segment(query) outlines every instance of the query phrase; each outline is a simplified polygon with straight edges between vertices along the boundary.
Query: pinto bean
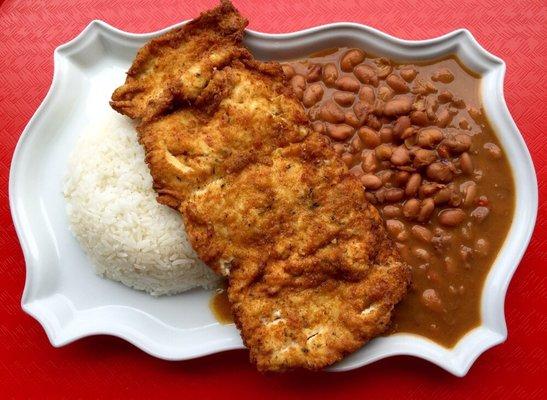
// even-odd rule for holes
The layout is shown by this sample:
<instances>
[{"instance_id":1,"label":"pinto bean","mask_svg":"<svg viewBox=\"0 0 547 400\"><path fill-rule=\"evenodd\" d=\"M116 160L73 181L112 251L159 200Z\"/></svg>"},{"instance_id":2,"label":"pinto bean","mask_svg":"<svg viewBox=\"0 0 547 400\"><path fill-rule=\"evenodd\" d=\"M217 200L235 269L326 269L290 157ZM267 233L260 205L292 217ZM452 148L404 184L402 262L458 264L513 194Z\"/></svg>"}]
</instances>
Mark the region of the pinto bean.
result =
<instances>
[{"instance_id":1,"label":"pinto bean","mask_svg":"<svg viewBox=\"0 0 547 400\"><path fill-rule=\"evenodd\" d=\"M418 132L417 137L417 145L421 147L431 148L433 147L442 140L443 136L442 132L436 128L423 128Z\"/></svg>"},{"instance_id":2,"label":"pinto bean","mask_svg":"<svg viewBox=\"0 0 547 400\"><path fill-rule=\"evenodd\" d=\"M383 204L385 201L385 196L386 188L384 187L382 187L375 192L375 196L378 202L378 203Z\"/></svg>"},{"instance_id":3,"label":"pinto bean","mask_svg":"<svg viewBox=\"0 0 547 400\"><path fill-rule=\"evenodd\" d=\"M483 147L491 157L495 159L499 159L503 156L501 150L496 144L492 143L485 143Z\"/></svg>"},{"instance_id":4,"label":"pinto bean","mask_svg":"<svg viewBox=\"0 0 547 400\"><path fill-rule=\"evenodd\" d=\"M474 250L478 255L483 256L483 257L488 255L489 251L489 243L486 239L482 238L478 238L480 239L477 239L474 246Z\"/></svg>"},{"instance_id":5,"label":"pinto bean","mask_svg":"<svg viewBox=\"0 0 547 400\"><path fill-rule=\"evenodd\" d=\"M338 78L338 70L335 64L331 63L329 63L324 65L322 72L322 79L325 84L327 87L331 87L335 85L335 83Z\"/></svg>"},{"instance_id":6,"label":"pinto bean","mask_svg":"<svg viewBox=\"0 0 547 400\"><path fill-rule=\"evenodd\" d=\"M400 146L396 148L395 148L390 159L391 163L395 165L400 166L404 165L410 162L410 156L408 151L404 146Z\"/></svg>"},{"instance_id":7,"label":"pinto bean","mask_svg":"<svg viewBox=\"0 0 547 400\"><path fill-rule=\"evenodd\" d=\"M401 135L401 140L405 140L405 144L408 148L409 147L413 146L415 143L415 141L413 137L416 133L415 128L411 126L411 127L406 128Z\"/></svg>"},{"instance_id":8,"label":"pinto bean","mask_svg":"<svg viewBox=\"0 0 547 400\"><path fill-rule=\"evenodd\" d=\"M413 225L411 229L411 231L415 237L422 241L428 243L432 241L433 235L431 231L427 228L423 226L419 225Z\"/></svg>"},{"instance_id":9,"label":"pinto bean","mask_svg":"<svg viewBox=\"0 0 547 400\"><path fill-rule=\"evenodd\" d=\"M426 113L428 117L430 120L434 120L436 116L435 114L439 106L439 105L438 101L434 98L429 98L429 97L425 99L425 103L424 104L426 109Z\"/></svg>"},{"instance_id":10,"label":"pinto bean","mask_svg":"<svg viewBox=\"0 0 547 400\"><path fill-rule=\"evenodd\" d=\"M291 79L295 74L295 70L294 69L291 65L287 64L283 64L281 65L283 72L287 78L287 79Z\"/></svg>"},{"instance_id":11,"label":"pinto bean","mask_svg":"<svg viewBox=\"0 0 547 400\"><path fill-rule=\"evenodd\" d=\"M383 216L387 219L399 217L401 216L401 208L395 205L387 205L382 209Z\"/></svg>"},{"instance_id":12,"label":"pinto bean","mask_svg":"<svg viewBox=\"0 0 547 400\"><path fill-rule=\"evenodd\" d=\"M421 95L419 95L414 98L414 99L412 107L414 111L426 111L426 97Z\"/></svg>"},{"instance_id":13,"label":"pinto bean","mask_svg":"<svg viewBox=\"0 0 547 400\"><path fill-rule=\"evenodd\" d=\"M452 190L448 188L442 188L444 189L440 189L437 193L436 192L433 198L436 205L443 204L449 202L452 197Z\"/></svg>"},{"instance_id":14,"label":"pinto bean","mask_svg":"<svg viewBox=\"0 0 547 400\"><path fill-rule=\"evenodd\" d=\"M356 78L361 82L365 84L371 84L374 86L378 86L378 82L379 82L377 73L374 68L368 65L364 64L360 64L354 68L353 72Z\"/></svg>"},{"instance_id":15,"label":"pinto bean","mask_svg":"<svg viewBox=\"0 0 547 400\"><path fill-rule=\"evenodd\" d=\"M349 125L355 128L358 128L361 123L354 113L351 111L346 111L344 115L344 122Z\"/></svg>"},{"instance_id":16,"label":"pinto bean","mask_svg":"<svg viewBox=\"0 0 547 400\"><path fill-rule=\"evenodd\" d=\"M346 52L340 59L340 67L343 71L347 72L351 72L355 66L363 62L365 58L365 54L362 50L358 49L351 49Z\"/></svg>"},{"instance_id":17,"label":"pinto bean","mask_svg":"<svg viewBox=\"0 0 547 400\"><path fill-rule=\"evenodd\" d=\"M434 235L432 240L432 244L435 249L440 252L446 252L452 245L452 241L453 235L449 233L438 227L434 228Z\"/></svg>"},{"instance_id":18,"label":"pinto bean","mask_svg":"<svg viewBox=\"0 0 547 400\"><path fill-rule=\"evenodd\" d=\"M381 144L375 148L376 157L381 161L389 160L390 159L393 152L393 150L392 146L384 143L385 144Z\"/></svg>"},{"instance_id":19,"label":"pinto bean","mask_svg":"<svg viewBox=\"0 0 547 400\"><path fill-rule=\"evenodd\" d=\"M387 116L396 116L406 114L410 112L412 105L412 99L406 95L401 97L397 97L390 100L385 104L383 112Z\"/></svg>"},{"instance_id":20,"label":"pinto bean","mask_svg":"<svg viewBox=\"0 0 547 400\"><path fill-rule=\"evenodd\" d=\"M418 215L418 220L419 222L423 222L427 221L433 212L435 208L435 205L433 199L429 198L425 198L427 199L423 200L421 206L420 211Z\"/></svg>"},{"instance_id":21,"label":"pinto bean","mask_svg":"<svg viewBox=\"0 0 547 400\"><path fill-rule=\"evenodd\" d=\"M404 224L400 220L394 219L390 219L386 220L386 227L388 231L392 237L395 237L400 233L405 230L405 228Z\"/></svg>"},{"instance_id":22,"label":"pinto bean","mask_svg":"<svg viewBox=\"0 0 547 400\"><path fill-rule=\"evenodd\" d=\"M319 133L323 134L326 132L326 128L324 122L320 121L314 121L312 125L313 130Z\"/></svg>"},{"instance_id":23,"label":"pinto bean","mask_svg":"<svg viewBox=\"0 0 547 400\"><path fill-rule=\"evenodd\" d=\"M418 217L420 211L420 207L421 205L419 200L414 198L413 198L406 201L403 206L403 214L406 218L410 219L414 219Z\"/></svg>"},{"instance_id":24,"label":"pinto bean","mask_svg":"<svg viewBox=\"0 0 547 400\"><path fill-rule=\"evenodd\" d=\"M382 127L379 132L381 141L383 143L389 143L393 142L393 129L390 127Z\"/></svg>"},{"instance_id":25,"label":"pinto bean","mask_svg":"<svg viewBox=\"0 0 547 400\"><path fill-rule=\"evenodd\" d=\"M446 84L451 82L454 80L454 76L451 71L447 68L441 68L434 73L431 78L434 81L439 81Z\"/></svg>"},{"instance_id":26,"label":"pinto bean","mask_svg":"<svg viewBox=\"0 0 547 400\"><path fill-rule=\"evenodd\" d=\"M469 181L461 185L462 190L464 193L463 206L466 207L470 207L473 203L476 197L477 193L477 187L476 183L472 181Z\"/></svg>"},{"instance_id":27,"label":"pinto bean","mask_svg":"<svg viewBox=\"0 0 547 400\"><path fill-rule=\"evenodd\" d=\"M475 107L469 106L467 109L469 115L476 123L480 123L482 119L482 111L479 109Z\"/></svg>"},{"instance_id":28,"label":"pinto bean","mask_svg":"<svg viewBox=\"0 0 547 400\"><path fill-rule=\"evenodd\" d=\"M376 175L382 180L382 182L385 184L389 183L394 173L393 171L389 169L379 171Z\"/></svg>"},{"instance_id":29,"label":"pinto bean","mask_svg":"<svg viewBox=\"0 0 547 400\"><path fill-rule=\"evenodd\" d=\"M304 77L304 76L297 74L292 77L290 83L293 90L293 91L298 99L301 100L303 96L304 91L306 87L306 81Z\"/></svg>"},{"instance_id":30,"label":"pinto bean","mask_svg":"<svg viewBox=\"0 0 547 400\"><path fill-rule=\"evenodd\" d=\"M421 300L422 304L430 310L436 313L440 313L444 311L443 304L438 294L435 289L427 289L422 292Z\"/></svg>"},{"instance_id":31,"label":"pinto bean","mask_svg":"<svg viewBox=\"0 0 547 400\"><path fill-rule=\"evenodd\" d=\"M377 167L377 160L375 156L374 152L370 151L368 152L363 154L362 157L362 161L361 166L364 172L368 173L376 171Z\"/></svg>"},{"instance_id":32,"label":"pinto bean","mask_svg":"<svg viewBox=\"0 0 547 400\"><path fill-rule=\"evenodd\" d=\"M345 149L345 148L344 144L340 143L334 143L332 146L336 154L340 156L341 155L344 153ZM326 133L326 129L324 123L321 122L325 131ZM322 133L321 131L320 133Z\"/></svg>"},{"instance_id":33,"label":"pinto bean","mask_svg":"<svg viewBox=\"0 0 547 400\"><path fill-rule=\"evenodd\" d=\"M349 169L353 163L353 160L354 158L352 154L346 152L341 155L342 162L343 161Z\"/></svg>"},{"instance_id":34,"label":"pinto bean","mask_svg":"<svg viewBox=\"0 0 547 400\"><path fill-rule=\"evenodd\" d=\"M411 122L409 117L405 115L398 117L393 127L393 132L396 136L401 137L404 131L411 126Z\"/></svg>"},{"instance_id":35,"label":"pinto bean","mask_svg":"<svg viewBox=\"0 0 547 400\"><path fill-rule=\"evenodd\" d=\"M424 183L420 186L419 190L419 194L420 198L424 198L433 196L437 192L444 187L444 185L436 183Z\"/></svg>"},{"instance_id":36,"label":"pinto bean","mask_svg":"<svg viewBox=\"0 0 547 400\"><path fill-rule=\"evenodd\" d=\"M404 196L404 192L402 189L396 188L389 188L391 189L387 189L385 194L385 198L387 202L393 203L401 201Z\"/></svg>"},{"instance_id":37,"label":"pinto bean","mask_svg":"<svg viewBox=\"0 0 547 400\"><path fill-rule=\"evenodd\" d=\"M361 168L360 165L353 165L350 169L350 171L355 177L360 179L364 174L364 173Z\"/></svg>"},{"instance_id":38,"label":"pinto bean","mask_svg":"<svg viewBox=\"0 0 547 400\"><path fill-rule=\"evenodd\" d=\"M442 225L452 227L460 225L466 217L466 215L464 211L458 208L451 209L447 209L443 210L439 213L439 223Z\"/></svg>"},{"instance_id":39,"label":"pinto bean","mask_svg":"<svg viewBox=\"0 0 547 400\"><path fill-rule=\"evenodd\" d=\"M380 188L383 184L382 180L373 174L365 174L360 177L361 182L366 189L376 190Z\"/></svg>"},{"instance_id":40,"label":"pinto bean","mask_svg":"<svg viewBox=\"0 0 547 400\"><path fill-rule=\"evenodd\" d=\"M479 206L474 209L470 214L472 218L480 223L481 222L488 216L490 211L487 207L483 206Z\"/></svg>"},{"instance_id":41,"label":"pinto bean","mask_svg":"<svg viewBox=\"0 0 547 400\"><path fill-rule=\"evenodd\" d=\"M455 98L451 101L451 105L455 108L459 109L463 109L467 106L466 105L463 99L459 98Z\"/></svg>"},{"instance_id":42,"label":"pinto bean","mask_svg":"<svg viewBox=\"0 0 547 400\"><path fill-rule=\"evenodd\" d=\"M473 174L473 163L469 154L469 153L465 152L461 154L460 159L460 168L464 174L469 175Z\"/></svg>"},{"instance_id":43,"label":"pinto bean","mask_svg":"<svg viewBox=\"0 0 547 400\"><path fill-rule=\"evenodd\" d=\"M394 74L390 74L386 79L386 83L396 92L401 93L405 93L409 91L409 88L407 83L404 79L399 76Z\"/></svg>"},{"instance_id":44,"label":"pinto bean","mask_svg":"<svg viewBox=\"0 0 547 400\"><path fill-rule=\"evenodd\" d=\"M359 136L354 136L351 140L350 145L351 143L351 150L356 153L362 151L364 147L363 143Z\"/></svg>"},{"instance_id":45,"label":"pinto bean","mask_svg":"<svg viewBox=\"0 0 547 400\"><path fill-rule=\"evenodd\" d=\"M387 101L393 98L395 93L389 86L380 86L380 88L378 90L378 98L384 101Z\"/></svg>"},{"instance_id":46,"label":"pinto bean","mask_svg":"<svg viewBox=\"0 0 547 400\"><path fill-rule=\"evenodd\" d=\"M438 127L443 128L447 127L450 123L452 120L452 116L447 109L443 108L437 115L435 118L435 123Z\"/></svg>"},{"instance_id":47,"label":"pinto bean","mask_svg":"<svg viewBox=\"0 0 547 400\"><path fill-rule=\"evenodd\" d=\"M375 193L370 192L366 191L368 192L365 192L365 198L372 204L377 205L378 203L378 201L375 195Z\"/></svg>"},{"instance_id":48,"label":"pinto bean","mask_svg":"<svg viewBox=\"0 0 547 400\"><path fill-rule=\"evenodd\" d=\"M376 71L379 78L383 79L385 78L392 72L393 68L389 59L382 57L375 59L374 61L376 65Z\"/></svg>"},{"instance_id":49,"label":"pinto bean","mask_svg":"<svg viewBox=\"0 0 547 400\"><path fill-rule=\"evenodd\" d=\"M302 101L303 105L308 108L314 105L322 99L324 92L323 88L319 83L315 83L308 86L305 90L303 94Z\"/></svg>"},{"instance_id":50,"label":"pinto bean","mask_svg":"<svg viewBox=\"0 0 547 400\"><path fill-rule=\"evenodd\" d=\"M348 125L344 124L332 124L328 123L327 126L327 133L332 139L339 140L345 140L351 136L355 132L354 128Z\"/></svg>"},{"instance_id":51,"label":"pinto bean","mask_svg":"<svg viewBox=\"0 0 547 400\"><path fill-rule=\"evenodd\" d=\"M360 122L361 124L365 122L367 117L369 114L371 108L370 105L368 105L360 101L359 101L354 104L353 109L354 113Z\"/></svg>"},{"instance_id":52,"label":"pinto bean","mask_svg":"<svg viewBox=\"0 0 547 400\"><path fill-rule=\"evenodd\" d=\"M431 256L428 251L422 248L416 247L412 249L412 251L413 255L423 261L429 261L431 258Z\"/></svg>"},{"instance_id":53,"label":"pinto bean","mask_svg":"<svg viewBox=\"0 0 547 400\"><path fill-rule=\"evenodd\" d=\"M359 91L360 87L359 81L353 77L349 76L345 76L338 78L335 83L335 86L340 90L357 93Z\"/></svg>"},{"instance_id":54,"label":"pinto bean","mask_svg":"<svg viewBox=\"0 0 547 400\"><path fill-rule=\"evenodd\" d=\"M397 171L394 176L395 185L399 187L401 187L405 186L409 179L411 175L408 171Z\"/></svg>"},{"instance_id":55,"label":"pinto bean","mask_svg":"<svg viewBox=\"0 0 547 400\"><path fill-rule=\"evenodd\" d=\"M461 118L458 123L458 125L461 129L466 130L470 130L470 126L468 120Z\"/></svg>"},{"instance_id":56,"label":"pinto bean","mask_svg":"<svg viewBox=\"0 0 547 400\"><path fill-rule=\"evenodd\" d=\"M375 131L367 127L361 127L357 132L359 136L363 142L364 146L371 149L376 147L380 145L381 141L378 133Z\"/></svg>"},{"instance_id":57,"label":"pinto bean","mask_svg":"<svg viewBox=\"0 0 547 400\"><path fill-rule=\"evenodd\" d=\"M434 162L437 158L435 151L431 150L423 149L419 149L415 151L414 156L413 165L417 168L429 165Z\"/></svg>"},{"instance_id":58,"label":"pinto bean","mask_svg":"<svg viewBox=\"0 0 547 400\"><path fill-rule=\"evenodd\" d=\"M467 240L471 240L472 234L471 230L469 226L463 226L460 231L461 231L462 237L466 239Z\"/></svg>"},{"instance_id":59,"label":"pinto bean","mask_svg":"<svg viewBox=\"0 0 547 400\"><path fill-rule=\"evenodd\" d=\"M469 246L461 245L460 244L459 254L461 259L466 263L468 263L471 259L473 254L473 250ZM469 268L469 266L466 267Z\"/></svg>"},{"instance_id":60,"label":"pinto bean","mask_svg":"<svg viewBox=\"0 0 547 400\"><path fill-rule=\"evenodd\" d=\"M443 144L447 146L451 154L460 154L464 152L468 151L471 146L471 138L469 135L461 133L462 134L457 134L449 137L443 140Z\"/></svg>"},{"instance_id":61,"label":"pinto bean","mask_svg":"<svg viewBox=\"0 0 547 400\"><path fill-rule=\"evenodd\" d=\"M434 162L427 167L426 171L427 177L434 181L445 183L450 182L453 178L454 175L450 168L446 163L440 162Z\"/></svg>"},{"instance_id":62,"label":"pinto bean","mask_svg":"<svg viewBox=\"0 0 547 400\"><path fill-rule=\"evenodd\" d=\"M416 195L420 186L422 181L422 177L419 173L415 173L410 176L405 188L405 193L407 197L412 197Z\"/></svg>"},{"instance_id":63,"label":"pinto bean","mask_svg":"<svg viewBox=\"0 0 547 400\"><path fill-rule=\"evenodd\" d=\"M410 117L412 124L418 125L420 126L424 126L428 125L429 121L429 119L425 111L418 111L413 111L410 113Z\"/></svg>"},{"instance_id":64,"label":"pinto bean","mask_svg":"<svg viewBox=\"0 0 547 400\"><path fill-rule=\"evenodd\" d=\"M361 101L365 103L370 105L374 104L375 100L375 94L374 90L371 86L365 85L360 90L358 96Z\"/></svg>"},{"instance_id":65,"label":"pinto bean","mask_svg":"<svg viewBox=\"0 0 547 400\"><path fill-rule=\"evenodd\" d=\"M421 79L416 79L413 86L411 90L412 93L417 94L425 95L434 93L438 92L435 86L432 82L423 80Z\"/></svg>"},{"instance_id":66,"label":"pinto bean","mask_svg":"<svg viewBox=\"0 0 547 400\"><path fill-rule=\"evenodd\" d=\"M308 67L307 74L306 78L307 82L316 82L320 80L321 78L322 66L318 64L310 64Z\"/></svg>"},{"instance_id":67,"label":"pinto bean","mask_svg":"<svg viewBox=\"0 0 547 400\"><path fill-rule=\"evenodd\" d=\"M351 106L355 100L355 96L353 94L346 92L340 91L336 91L332 96L333 100L341 106L346 107Z\"/></svg>"},{"instance_id":68,"label":"pinto bean","mask_svg":"<svg viewBox=\"0 0 547 400\"><path fill-rule=\"evenodd\" d=\"M322 106L319 112L319 118L323 120L332 124L340 123L344 122L345 118L344 112L332 101L328 99Z\"/></svg>"},{"instance_id":69,"label":"pinto bean","mask_svg":"<svg viewBox=\"0 0 547 400\"><path fill-rule=\"evenodd\" d=\"M375 115L369 114L366 118L366 125L371 128L376 130L380 129L381 125L381 123L377 117Z\"/></svg>"},{"instance_id":70,"label":"pinto bean","mask_svg":"<svg viewBox=\"0 0 547 400\"><path fill-rule=\"evenodd\" d=\"M408 232L405 230L397 235L396 240L399 242L403 242L407 240L408 240L409 236Z\"/></svg>"},{"instance_id":71,"label":"pinto bean","mask_svg":"<svg viewBox=\"0 0 547 400\"><path fill-rule=\"evenodd\" d=\"M409 67L405 68L404 68L399 71L400 76L407 82L412 82L416 76L417 76L418 72L415 68Z\"/></svg>"},{"instance_id":72,"label":"pinto bean","mask_svg":"<svg viewBox=\"0 0 547 400\"><path fill-rule=\"evenodd\" d=\"M438 98L439 102L443 103L447 103L453 100L453 93L447 90L444 90L440 92L437 98Z\"/></svg>"}]
</instances>

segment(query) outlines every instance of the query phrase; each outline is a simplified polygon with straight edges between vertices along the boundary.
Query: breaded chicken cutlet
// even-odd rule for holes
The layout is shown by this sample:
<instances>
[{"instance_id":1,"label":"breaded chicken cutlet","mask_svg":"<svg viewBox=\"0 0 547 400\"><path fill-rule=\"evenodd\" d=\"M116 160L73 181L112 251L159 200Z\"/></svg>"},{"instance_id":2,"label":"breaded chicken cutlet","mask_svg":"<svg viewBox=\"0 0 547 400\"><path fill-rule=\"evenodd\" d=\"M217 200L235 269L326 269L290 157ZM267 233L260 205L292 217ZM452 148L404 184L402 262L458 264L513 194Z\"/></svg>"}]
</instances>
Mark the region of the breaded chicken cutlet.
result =
<instances>
[{"instance_id":1,"label":"breaded chicken cutlet","mask_svg":"<svg viewBox=\"0 0 547 400\"><path fill-rule=\"evenodd\" d=\"M191 243L203 261L218 273L228 277L228 295L235 321L258 369L278 371L297 368L320 369L337 361L386 329L394 307L406 293L409 280L409 268L401 259L387 235L378 211L367 202L361 185L331 148L328 138L311 130L305 111L288 86L279 63L259 62L241 45L246 22L227 0L221 5L182 27L153 40L140 50L124 84L113 93L111 106L118 111L141 121L138 130L158 195L158 201L181 211Z\"/></svg>"}]
</instances>

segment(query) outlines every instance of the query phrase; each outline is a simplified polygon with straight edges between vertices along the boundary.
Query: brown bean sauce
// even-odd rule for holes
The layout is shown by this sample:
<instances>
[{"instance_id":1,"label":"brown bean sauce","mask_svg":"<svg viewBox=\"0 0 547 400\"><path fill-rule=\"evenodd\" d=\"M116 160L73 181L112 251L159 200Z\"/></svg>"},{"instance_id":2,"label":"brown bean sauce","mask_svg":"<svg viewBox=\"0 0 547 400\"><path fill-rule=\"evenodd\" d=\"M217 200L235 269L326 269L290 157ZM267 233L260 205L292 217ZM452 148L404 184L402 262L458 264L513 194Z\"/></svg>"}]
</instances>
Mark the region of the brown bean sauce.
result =
<instances>
[{"instance_id":1,"label":"brown bean sauce","mask_svg":"<svg viewBox=\"0 0 547 400\"><path fill-rule=\"evenodd\" d=\"M484 115L479 94L480 76L468 70L454 57L422 63L404 63L372 56L359 49L340 48L321 51L306 58L284 63L283 68L297 96L302 100L315 130L330 136L333 146L354 174L360 178L369 201L377 207L386 221L386 226L400 252L412 269L412 288L396 310L390 333L409 332L427 337L447 347L453 346L463 335L480 323L480 299L485 278L503 243L513 218L515 193L512 175L507 159L490 125ZM225 323L232 321L225 292L218 292L211 304L217 318Z\"/></svg>"},{"instance_id":2,"label":"brown bean sauce","mask_svg":"<svg viewBox=\"0 0 547 400\"><path fill-rule=\"evenodd\" d=\"M223 287L216 290L214 295L211 297L209 306L213 313L216 319L222 324L228 324L233 322L233 316L232 318L231 307L227 295L226 289Z\"/></svg>"}]
</instances>

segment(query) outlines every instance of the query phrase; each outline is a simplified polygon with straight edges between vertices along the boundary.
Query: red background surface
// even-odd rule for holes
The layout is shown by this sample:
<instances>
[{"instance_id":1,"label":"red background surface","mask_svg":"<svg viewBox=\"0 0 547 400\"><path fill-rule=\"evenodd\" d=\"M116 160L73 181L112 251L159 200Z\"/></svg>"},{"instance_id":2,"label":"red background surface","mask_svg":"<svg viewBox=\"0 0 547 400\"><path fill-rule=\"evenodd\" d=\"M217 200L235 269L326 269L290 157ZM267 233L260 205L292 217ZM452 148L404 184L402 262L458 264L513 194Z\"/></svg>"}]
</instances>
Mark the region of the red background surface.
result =
<instances>
[{"instance_id":1,"label":"red background surface","mask_svg":"<svg viewBox=\"0 0 547 400\"><path fill-rule=\"evenodd\" d=\"M545 202L547 169L546 109L547 71L546 43L547 9L545 1L485 0L355 1L235 0L236 5L249 20L251 29L267 32L287 32L335 21L352 21L367 24L399 37L412 39L429 38L462 27L468 28L485 48L504 59L508 67L505 89L508 105L532 153L539 181L540 208L534 236L509 288L506 304L509 340L482 355L465 378L456 378L426 361L398 356L348 373L293 373L279 376L258 374L248 362L246 351L234 351L185 362L170 362L154 359L120 339L109 337L87 338L57 350L51 346L39 324L20 310L20 297L24 286L25 264L12 224L8 204L8 173L13 150L24 127L45 95L51 81L54 48L76 36L92 19L101 19L122 29L135 32L147 32L196 16L200 10L212 7L217 1L165 1L161 0L131 1L105 0L29 2L7 0L0 4L0 397L54 397L85 398L108 397L177 397L181 398L248 397L290 398L294 397L456 399L467 398L546 398L547 326L546 320L547 292L546 268L547 214Z\"/></svg>"}]
</instances>

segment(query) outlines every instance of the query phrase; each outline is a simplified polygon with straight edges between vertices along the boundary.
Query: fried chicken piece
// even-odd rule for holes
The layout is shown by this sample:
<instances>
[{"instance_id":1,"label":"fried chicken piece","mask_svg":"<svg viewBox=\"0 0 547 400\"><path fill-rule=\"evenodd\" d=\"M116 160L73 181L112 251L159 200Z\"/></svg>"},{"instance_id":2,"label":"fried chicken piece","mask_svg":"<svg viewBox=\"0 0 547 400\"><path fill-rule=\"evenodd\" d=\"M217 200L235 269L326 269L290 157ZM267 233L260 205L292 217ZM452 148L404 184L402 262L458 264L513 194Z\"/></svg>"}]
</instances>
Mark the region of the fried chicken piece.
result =
<instances>
[{"instance_id":1,"label":"fried chicken piece","mask_svg":"<svg viewBox=\"0 0 547 400\"><path fill-rule=\"evenodd\" d=\"M195 100L211 78L216 69L220 69L235 59L252 58L247 49L241 44L245 27L248 23L229 2L223 0L220 6L210 11L202 13L200 17L151 41L141 48L127 74L126 83L113 92L111 105L115 110L132 118L150 120L186 102Z\"/></svg>"},{"instance_id":2,"label":"fried chicken piece","mask_svg":"<svg viewBox=\"0 0 547 400\"><path fill-rule=\"evenodd\" d=\"M218 179L192 194L181 207L192 243L200 255L210 265L229 276L228 294L234 317L253 360L260 370L283 370L298 367L318 369L337 361L344 355L356 350L365 342L384 331L389 323L392 309L405 293L409 273L387 236L377 210L367 203L361 186L332 151L326 138L311 132L305 140L274 151L270 159L248 165L239 174L231 174Z\"/></svg>"},{"instance_id":3,"label":"fried chicken piece","mask_svg":"<svg viewBox=\"0 0 547 400\"><path fill-rule=\"evenodd\" d=\"M360 184L330 147L329 138L311 131L304 109L288 87L279 64L256 62L240 44L245 23L228 1L223 1L220 7L203 15L176 33L182 37L175 50L160 38L146 46L137 56L136 65L156 65L154 70L131 68L127 83L114 93L112 107L127 115L142 119L138 129L160 202L179 210L183 217L190 241L202 260L217 272L228 277L228 295L235 321L258 369L278 371L296 368L320 369L337 361L386 329L394 306L406 293L409 280L409 268L401 259L387 235L377 210L367 202ZM226 55L226 38L219 39L224 45L216 46L210 38L228 26L230 41L230 61L213 66L209 61L219 59L213 49L205 58L196 56L189 49L203 48L202 42ZM156 94L165 92L165 85L172 88L169 101L158 101ZM188 71L200 69L200 79L196 81ZM172 87L173 79L164 76L182 76L180 83Z\"/></svg>"}]
</instances>

